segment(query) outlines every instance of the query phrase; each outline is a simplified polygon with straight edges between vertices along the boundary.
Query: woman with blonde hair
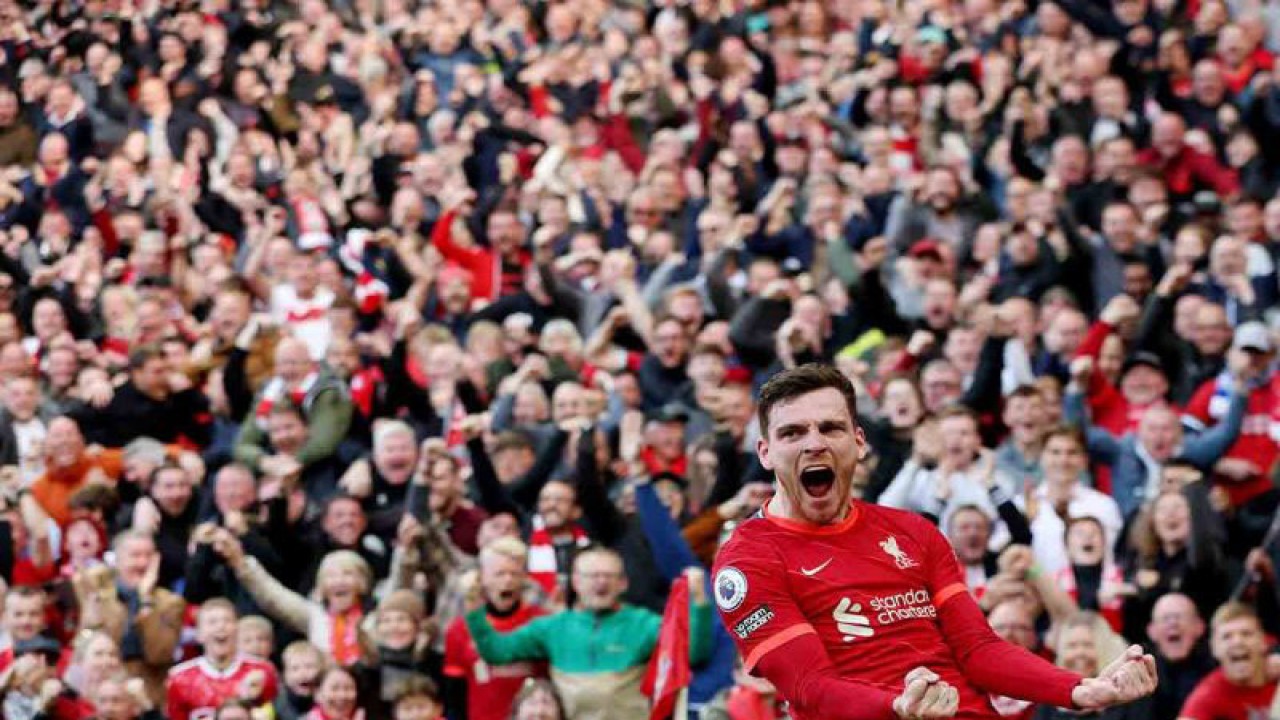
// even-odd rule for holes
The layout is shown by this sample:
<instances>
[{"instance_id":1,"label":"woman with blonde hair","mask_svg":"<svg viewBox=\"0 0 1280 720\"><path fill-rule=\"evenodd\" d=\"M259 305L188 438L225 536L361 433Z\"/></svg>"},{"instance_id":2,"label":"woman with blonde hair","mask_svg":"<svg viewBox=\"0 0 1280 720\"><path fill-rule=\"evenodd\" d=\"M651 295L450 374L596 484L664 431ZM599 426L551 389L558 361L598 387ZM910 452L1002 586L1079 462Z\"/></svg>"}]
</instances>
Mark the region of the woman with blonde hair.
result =
<instances>
[{"instance_id":1,"label":"woman with blonde hair","mask_svg":"<svg viewBox=\"0 0 1280 720\"><path fill-rule=\"evenodd\" d=\"M1129 642L1113 631L1101 615L1090 611L1082 611L1064 620L1056 629L1057 637L1056 649L1058 666L1088 677L1096 677L1113 662L1124 659ZM1106 720L1138 720L1150 717L1150 695L1130 704L1109 709L1100 716ZM1034 716L1034 720L1067 720L1081 717L1078 712L1049 706L1041 706Z\"/></svg>"},{"instance_id":2,"label":"woman with blonde hair","mask_svg":"<svg viewBox=\"0 0 1280 720\"><path fill-rule=\"evenodd\" d=\"M224 559L264 612L297 632L304 633L309 641L344 667L352 665L368 654L373 645L361 627L366 615L366 603L369 599L373 582L372 572L366 561L353 551L339 550L325 555L317 570L315 587L309 599L285 586L269 573L256 559L245 555L239 539L225 529L219 529L214 540L214 548Z\"/></svg>"},{"instance_id":3,"label":"woman with blonde hair","mask_svg":"<svg viewBox=\"0 0 1280 720\"><path fill-rule=\"evenodd\" d=\"M78 634L74 640L72 660L63 674L63 679L67 686L84 695L100 683L121 672L123 667L123 661L118 644L107 633L91 630L85 630Z\"/></svg>"},{"instance_id":4,"label":"woman with blonde hair","mask_svg":"<svg viewBox=\"0 0 1280 720\"><path fill-rule=\"evenodd\" d=\"M1143 506L1131 525L1125 577L1138 592L1126 602L1123 628L1126 635L1140 637L1148 623L1156 601L1166 593L1176 591L1187 594L1206 618L1225 598L1230 589L1227 561L1215 530L1214 511L1200 471L1188 463L1176 460L1165 464L1161 471L1163 491Z\"/></svg>"}]
</instances>

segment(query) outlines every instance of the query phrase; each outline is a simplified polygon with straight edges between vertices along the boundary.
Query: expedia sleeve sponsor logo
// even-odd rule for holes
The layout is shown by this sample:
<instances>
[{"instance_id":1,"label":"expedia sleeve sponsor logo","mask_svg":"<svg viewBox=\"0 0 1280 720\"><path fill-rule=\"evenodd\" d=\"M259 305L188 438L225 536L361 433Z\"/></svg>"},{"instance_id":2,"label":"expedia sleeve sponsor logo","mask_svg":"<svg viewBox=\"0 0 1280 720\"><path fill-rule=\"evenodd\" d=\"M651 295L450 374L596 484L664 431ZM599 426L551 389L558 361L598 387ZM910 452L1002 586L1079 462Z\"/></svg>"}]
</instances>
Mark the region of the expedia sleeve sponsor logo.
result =
<instances>
[{"instance_id":1,"label":"expedia sleeve sponsor logo","mask_svg":"<svg viewBox=\"0 0 1280 720\"><path fill-rule=\"evenodd\" d=\"M767 605L762 605L734 626L733 630L740 639L745 640L756 631L769 622L776 616Z\"/></svg>"}]
</instances>

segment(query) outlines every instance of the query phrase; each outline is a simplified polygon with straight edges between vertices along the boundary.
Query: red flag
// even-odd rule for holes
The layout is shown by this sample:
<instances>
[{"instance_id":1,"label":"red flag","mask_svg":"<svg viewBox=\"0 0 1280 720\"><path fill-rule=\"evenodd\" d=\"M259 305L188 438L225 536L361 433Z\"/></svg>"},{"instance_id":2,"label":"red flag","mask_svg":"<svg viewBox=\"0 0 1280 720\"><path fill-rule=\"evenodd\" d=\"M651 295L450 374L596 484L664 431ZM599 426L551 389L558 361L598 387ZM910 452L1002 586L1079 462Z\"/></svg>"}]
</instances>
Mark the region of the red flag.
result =
<instances>
[{"instance_id":1,"label":"red flag","mask_svg":"<svg viewBox=\"0 0 1280 720\"><path fill-rule=\"evenodd\" d=\"M691 677L689 662L689 636L690 632L688 579L683 575L673 583L664 612L660 634L642 684L642 691L652 699L651 720L664 720L673 714L680 691L689 684Z\"/></svg>"}]
</instances>

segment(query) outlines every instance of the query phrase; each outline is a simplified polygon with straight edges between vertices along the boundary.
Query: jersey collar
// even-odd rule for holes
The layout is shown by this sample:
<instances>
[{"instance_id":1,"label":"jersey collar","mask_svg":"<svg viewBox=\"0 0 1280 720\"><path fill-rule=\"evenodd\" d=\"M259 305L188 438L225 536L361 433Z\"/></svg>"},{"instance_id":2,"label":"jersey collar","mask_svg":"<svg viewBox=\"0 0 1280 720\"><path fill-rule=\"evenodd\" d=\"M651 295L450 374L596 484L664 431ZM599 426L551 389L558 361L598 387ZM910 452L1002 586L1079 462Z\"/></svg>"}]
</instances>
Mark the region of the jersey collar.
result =
<instances>
[{"instance_id":1,"label":"jersey collar","mask_svg":"<svg viewBox=\"0 0 1280 720\"><path fill-rule=\"evenodd\" d=\"M800 520L779 517L772 515L769 511L769 507L773 500L771 499L761 507L761 514L763 518L788 531L811 535L836 535L846 532L856 524L859 514L859 508L857 502L852 502L849 511L844 519L836 523L819 525Z\"/></svg>"}]
</instances>

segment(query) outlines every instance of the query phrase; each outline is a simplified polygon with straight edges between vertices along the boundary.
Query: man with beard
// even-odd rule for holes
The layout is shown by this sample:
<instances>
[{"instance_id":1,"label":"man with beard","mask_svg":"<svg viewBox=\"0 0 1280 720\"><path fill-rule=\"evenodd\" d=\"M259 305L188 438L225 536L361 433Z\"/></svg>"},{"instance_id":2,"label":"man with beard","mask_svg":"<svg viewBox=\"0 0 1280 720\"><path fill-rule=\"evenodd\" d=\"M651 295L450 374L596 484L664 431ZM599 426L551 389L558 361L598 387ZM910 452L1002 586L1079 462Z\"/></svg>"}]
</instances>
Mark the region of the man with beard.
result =
<instances>
[{"instance_id":1,"label":"man with beard","mask_svg":"<svg viewBox=\"0 0 1280 720\"><path fill-rule=\"evenodd\" d=\"M521 662L504 666L490 667L480 658L463 617L457 617L447 630L445 640L445 696L449 716L479 720L501 720L509 716L512 702L527 678L545 676L545 666L541 663ZM505 537L492 541L480 551L477 581L489 623L500 632L509 632L544 614L546 610L523 601L526 579L527 547L516 538Z\"/></svg>"},{"instance_id":2,"label":"man with beard","mask_svg":"<svg viewBox=\"0 0 1280 720\"><path fill-rule=\"evenodd\" d=\"M339 482L340 487L353 496L361 499L368 519L371 532L389 542L395 535L397 526L405 510L405 503L410 486L409 482L418 464L418 448L413 428L399 420L381 422L374 428L372 457L353 462Z\"/></svg>"},{"instance_id":3,"label":"man with beard","mask_svg":"<svg viewBox=\"0 0 1280 720\"><path fill-rule=\"evenodd\" d=\"M913 197L904 193L895 200L889 211L884 234L889 241L892 255L902 255L916 242L927 237L942 241L953 249L959 249L975 232L980 218L960 205L963 190L960 179L951 168L937 166L928 170Z\"/></svg>"},{"instance_id":4,"label":"man with beard","mask_svg":"<svg viewBox=\"0 0 1280 720\"><path fill-rule=\"evenodd\" d=\"M1153 697L1152 720L1175 720L1188 697L1203 678L1214 670L1216 663L1203 640L1207 630L1195 604L1189 597L1181 593L1172 592L1161 597L1155 604L1146 632L1154 649L1160 685Z\"/></svg>"},{"instance_id":5,"label":"man with beard","mask_svg":"<svg viewBox=\"0 0 1280 720\"><path fill-rule=\"evenodd\" d=\"M469 234L483 237L488 243L463 242L454 230L454 224L460 220L469 225L479 225L478 213L466 217L475 198L469 190L454 193L442 199L444 211L434 226L431 236L432 245L449 261L469 271L476 282L473 287L474 297L492 301L506 295L513 295L519 292L522 274L531 261L525 248L525 230L516 213L508 209L496 209L487 216L483 229L474 226Z\"/></svg>"},{"instance_id":6,"label":"man with beard","mask_svg":"<svg viewBox=\"0 0 1280 720\"><path fill-rule=\"evenodd\" d=\"M1187 699L1178 716L1184 720L1244 720L1269 716L1280 683L1267 677L1267 645L1261 622L1257 614L1250 606L1230 601L1215 612L1211 622L1211 650L1220 667L1205 677Z\"/></svg>"},{"instance_id":7,"label":"man with beard","mask_svg":"<svg viewBox=\"0 0 1280 720\"><path fill-rule=\"evenodd\" d=\"M986 698L991 693L1080 710L1101 710L1149 695L1155 684L1154 660L1135 646L1093 678L1058 669L992 633L981 611L968 593L952 547L926 519L852 500L853 475L868 449L856 419L857 396L849 380L832 367L808 365L774 376L762 389L758 413L763 435L756 448L763 465L776 474L779 491L757 516L739 526L717 559L713 589L725 626L733 630L749 670L771 680L799 718L850 719L891 718L996 717Z\"/></svg>"},{"instance_id":8,"label":"man with beard","mask_svg":"<svg viewBox=\"0 0 1280 720\"><path fill-rule=\"evenodd\" d=\"M233 605L225 599L216 598L203 603L197 616L196 633L204 652L201 656L173 667L169 672L167 686L166 717L172 720L195 720L210 716L226 701L236 699L250 702L256 705L274 700L279 685L275 668L271 663L241 654L237 647L237 617Z\"/></svg>"}]
</instances>

